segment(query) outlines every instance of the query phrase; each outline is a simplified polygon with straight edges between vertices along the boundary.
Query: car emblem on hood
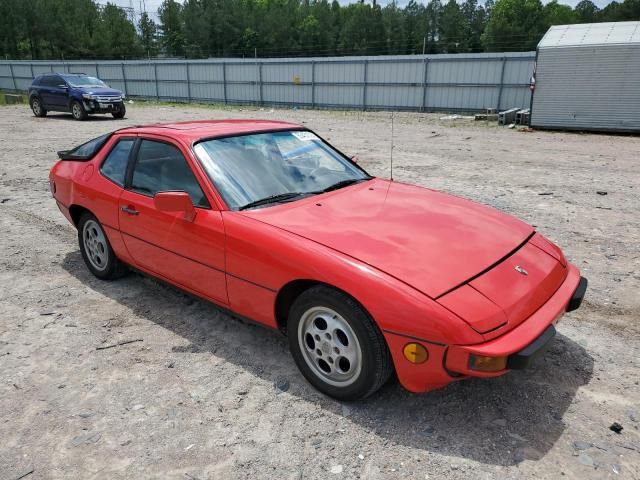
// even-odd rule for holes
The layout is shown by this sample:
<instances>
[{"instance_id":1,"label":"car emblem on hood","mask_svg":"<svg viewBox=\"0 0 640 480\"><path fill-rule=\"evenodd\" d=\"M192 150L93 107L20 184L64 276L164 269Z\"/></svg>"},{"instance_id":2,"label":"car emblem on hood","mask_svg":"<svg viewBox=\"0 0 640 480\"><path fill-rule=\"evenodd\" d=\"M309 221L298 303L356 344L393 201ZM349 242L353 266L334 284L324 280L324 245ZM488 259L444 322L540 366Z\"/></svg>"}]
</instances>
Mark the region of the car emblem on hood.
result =
<instances>
[{"instance_id":1,"label":"car emblem on hood","mask_svg":"<svg viewBox=\"0 0 640 480\"><path fill-rule=\"evenodd\" d=\"M515 268L516 271L521 274L527 276L528 274L527 270L526 270L522 267L520 265L516 265Z\"/></svg>"}]
</instances>

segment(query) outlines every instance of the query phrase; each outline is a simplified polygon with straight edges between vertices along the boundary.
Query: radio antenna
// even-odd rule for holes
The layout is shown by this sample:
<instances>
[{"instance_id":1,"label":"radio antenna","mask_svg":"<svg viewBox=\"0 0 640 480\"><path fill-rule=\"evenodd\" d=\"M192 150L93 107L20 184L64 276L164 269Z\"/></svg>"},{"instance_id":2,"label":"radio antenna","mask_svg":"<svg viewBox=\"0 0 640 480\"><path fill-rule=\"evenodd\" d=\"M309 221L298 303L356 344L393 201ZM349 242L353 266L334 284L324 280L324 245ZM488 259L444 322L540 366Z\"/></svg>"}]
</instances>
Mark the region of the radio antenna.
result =
<instances>
[{"instance_id":1,"label":"radio antenna","mask_svg":"<svg viewBox=\"0 0 640 480\"><path fill-rule=\"evenodd\" d=\"M390 156L390 180L393 181L393 161L394 139L394 113L392 110L391 115L391 135Z\"/></svg>"}]
</instances>

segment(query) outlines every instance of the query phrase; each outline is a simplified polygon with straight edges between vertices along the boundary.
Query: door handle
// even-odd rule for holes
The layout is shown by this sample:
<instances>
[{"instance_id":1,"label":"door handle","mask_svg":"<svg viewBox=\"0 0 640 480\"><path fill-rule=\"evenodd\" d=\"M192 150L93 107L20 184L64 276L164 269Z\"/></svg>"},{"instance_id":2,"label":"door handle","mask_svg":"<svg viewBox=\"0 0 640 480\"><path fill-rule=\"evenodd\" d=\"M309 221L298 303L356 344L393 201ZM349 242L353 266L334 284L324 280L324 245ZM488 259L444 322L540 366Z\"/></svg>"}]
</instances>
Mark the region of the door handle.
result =
<instances>
[{"instance_id":1,"label":"door handle","mask_svg":"<svg viewBox=\"0 0 640 480\"><path fill-rule=\"evenodd\" d=\"M136 210L135 209L135 208L128 206L121 206L121 211L122 211L130 215L139 215L140 212Z\"/></svg>"}]
</instances>

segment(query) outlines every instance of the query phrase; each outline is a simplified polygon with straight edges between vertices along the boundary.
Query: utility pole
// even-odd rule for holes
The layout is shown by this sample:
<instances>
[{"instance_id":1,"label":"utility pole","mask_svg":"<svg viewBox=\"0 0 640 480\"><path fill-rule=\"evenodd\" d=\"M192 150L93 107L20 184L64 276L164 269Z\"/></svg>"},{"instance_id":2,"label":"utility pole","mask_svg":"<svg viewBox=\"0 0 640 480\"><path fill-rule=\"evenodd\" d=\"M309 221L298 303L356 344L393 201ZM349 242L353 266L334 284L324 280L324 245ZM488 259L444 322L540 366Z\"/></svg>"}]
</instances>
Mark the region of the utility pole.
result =
<instances>
[{"instance_id":1,"label":"utility pole","mask_svg":"<svg viewBox=\"0 0 640 480\"><path fill-rule=\"evenodd\" d=\"M422 53L424 56L426 49L426 36L424 36L423 39L423 44Z\"/></svg>"}]
</instances>

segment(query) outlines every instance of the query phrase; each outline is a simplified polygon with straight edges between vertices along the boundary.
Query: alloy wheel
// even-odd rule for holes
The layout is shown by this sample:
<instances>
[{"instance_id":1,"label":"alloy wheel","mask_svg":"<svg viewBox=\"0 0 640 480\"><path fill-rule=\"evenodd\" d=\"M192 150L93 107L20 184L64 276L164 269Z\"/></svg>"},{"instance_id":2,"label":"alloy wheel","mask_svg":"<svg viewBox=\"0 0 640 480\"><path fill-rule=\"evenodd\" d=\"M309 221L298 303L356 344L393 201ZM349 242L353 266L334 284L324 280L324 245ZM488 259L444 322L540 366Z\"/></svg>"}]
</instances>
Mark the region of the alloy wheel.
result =
<instances>
[{"instance_id":1,"label":"alloy wheel","mask_svg":"<svg viewBox=\"0 0 640 480\"><path fill-rule=\"evenodd\" d=\"M74 118L79 119L82 117L82 113L81 108L82 108L80 104L76 102L76 103L73 104L72 109L72 113L74 117Z\"/></svg>"},{"instance_id":2,"label":"alloy wheel","mask_svg":"<svg viewBox=\"0 0 640 480\"><path fill-rule=\"evenodd\" d=\"M350 385L357 380L362 368L362 352L359 341L349 323L338 313L327 307L313 307L306 311L299 322L298 333L298 340L304 359L315 375L330 385L342 387Z\"/></svg>"},{"instance_id":3,"label":"alloy wheel","mask_svg":"<svg viewBox=\"0 0 640 480\"><path fill-rule=\"evenodd\" d=\"M84 225L83 230L83 242L87 256L92 266L97 270L102 271L106 269L109 257L109 253L107 241L103 231L96 221L92 220L88 220Z\"/></svg>"}]
</instances>

